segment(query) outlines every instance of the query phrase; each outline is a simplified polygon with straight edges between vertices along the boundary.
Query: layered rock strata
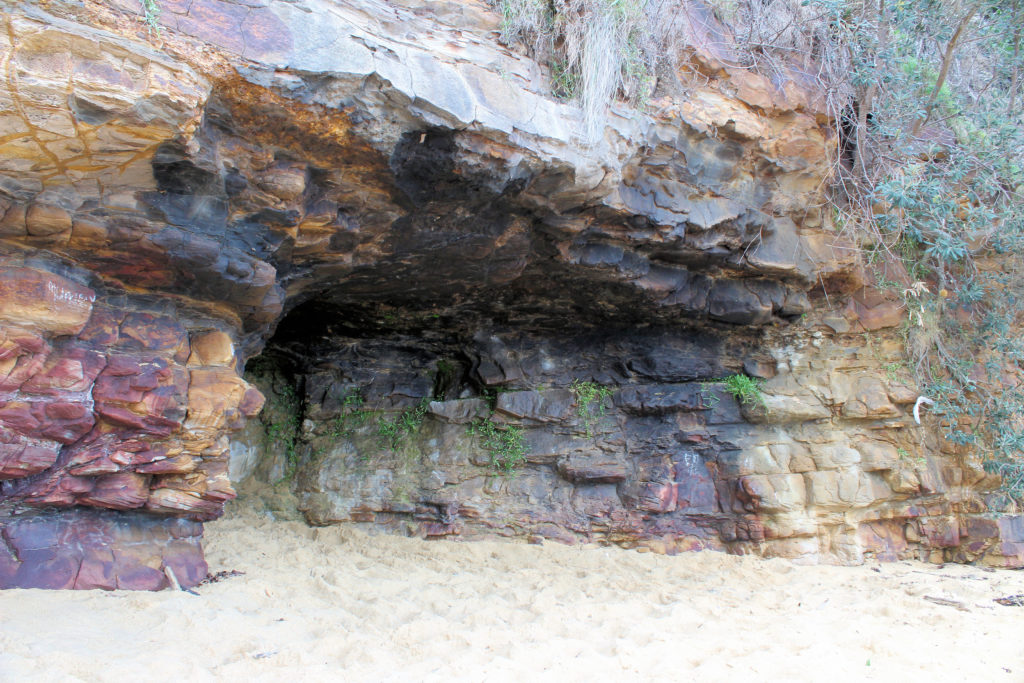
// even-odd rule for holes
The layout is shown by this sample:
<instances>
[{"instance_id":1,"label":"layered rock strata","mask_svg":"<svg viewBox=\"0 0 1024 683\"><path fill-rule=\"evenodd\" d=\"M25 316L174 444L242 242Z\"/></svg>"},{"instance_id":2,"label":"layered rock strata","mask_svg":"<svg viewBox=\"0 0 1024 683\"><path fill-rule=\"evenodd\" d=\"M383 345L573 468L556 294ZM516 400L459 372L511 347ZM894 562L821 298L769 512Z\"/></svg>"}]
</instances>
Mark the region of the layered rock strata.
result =
<instances>
[{"instance_id":1,"label":"layered rock strata","mask_svg":"<svg viewBox=\"0 0 1024 683\"><path fill-rule=\"evenodd\" d=\"M729 66L710 18L694 9L685 63L702 76L655 91L648 113L612 107L601 139L583 139L579 110L547 96L543 68L497 41L498 16L479 3L163 0L160 33L146 31L134 1L4 5L0 103L0 582L2 586L159 588L167 566L188 586L203 578L199 522L217 518L234 492L231 479L254 469L293 488L311 523L354 522L429 536L499 534L644 546L667 552L704 547L840 562L913 556L1019 566L1024 562L1024 529L1019 518L998 515L997 481L907 415L917 393L897 371L899 346L887 329L900 323L899 309L864 290L851 246L832 230L822 194L837 147L820 97L795 74L777 83ZM485 423L499 433L521 428L526 462L512 474L496 472L480 431ZM739 372L765 379L766 403L741 406L716 381ZM253 375L272 404L256 422L265 398L242 374L246 362L264 352ZM581 400L580 382L600 391L597 403Z\"/></svg>"}]
</instances>

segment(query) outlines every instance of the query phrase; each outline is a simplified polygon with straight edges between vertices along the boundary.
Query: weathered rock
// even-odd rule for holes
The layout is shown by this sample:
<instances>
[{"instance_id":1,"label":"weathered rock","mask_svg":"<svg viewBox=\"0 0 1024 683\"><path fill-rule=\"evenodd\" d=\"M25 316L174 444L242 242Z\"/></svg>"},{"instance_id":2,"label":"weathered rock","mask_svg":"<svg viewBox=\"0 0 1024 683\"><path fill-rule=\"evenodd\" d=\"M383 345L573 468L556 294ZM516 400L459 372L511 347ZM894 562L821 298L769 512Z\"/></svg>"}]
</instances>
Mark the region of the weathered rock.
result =
<instances>
[{"instance_id":1,"label":"weathered rock","mask_svg":"<svg viewBox=\"0 0 1024 683\"><path fill-rule=\"evenodd\" d=\"M77 508L71 511L49 512L7 518L0 533L0 586L21 588L45 588L161 590L170 584L163 568L170 568L183 588L194 586L206 576L207 568L200 544L202 524L181 520Z\"/></svg>"},{"instance_id":2,"label":"weathered rock","mask_svg":"<svg viewBox=\"0 0 1024 683\"><path fill-rule=\"evenodd\" d=\"M131 1L6 5L0 18L0 586L153 588L164 586L163 565L194 584L203 573L198 522L218 517L234 494L229 473L288 480L313 523L360 522L423 535L517 535L595 541L668 552L704 548L805 556L805 560L859 562L864 553L1024 564L1024 533L973 500L999 483L964 453L944 453L937 432L905 418L914 388L881 379L900 350L890 331L904 313L864 288L853 250L827 229L821 191L835 162L834 124L821 106L821 92L733 67L706 45L694 49L709 67L707 82L680 99L659 91L658 114L628 111L616 104L595 127L574 104L551 99L537 63L494 41L501 19L481 1L426 6L401 2L298 0L289 4L196 0L162 5L158 41L142 26L139 3ZM740 370L766 379L764 404L740 406L717 381ZM261 418L265 434L228 440L264 407L264 395L241 376L244 363L263 350L263 373L253 370L270 398ZM880 352L858 352L856 334L871 332L880 340ZM839 306L818 300L821 284Z\"/></svg>"}]
</instances>

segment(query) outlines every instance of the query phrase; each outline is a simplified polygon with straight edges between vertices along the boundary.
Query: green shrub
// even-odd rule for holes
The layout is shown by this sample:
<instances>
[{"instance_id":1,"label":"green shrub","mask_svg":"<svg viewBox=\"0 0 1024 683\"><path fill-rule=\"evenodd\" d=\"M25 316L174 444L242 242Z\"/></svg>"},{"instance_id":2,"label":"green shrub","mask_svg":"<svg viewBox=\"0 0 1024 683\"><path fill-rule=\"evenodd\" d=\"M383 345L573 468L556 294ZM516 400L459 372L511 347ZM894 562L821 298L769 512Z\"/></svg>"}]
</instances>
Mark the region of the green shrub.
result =
<instances>
[{"instance_id":1,"label":"green shrub","mask_svg":"<svg viewBox=\"0 0 1024 683\"><path fill-rule=\"evenodd\" d=\"M144 13L144 18L148 31L153 34L160 35L161 29L159 22L159 18L161 13L161 9L155 0L140 0Z\"/></svg>"},{"instance_id":2,"label":"green shrub","mask_svg":"<svg viewBox=\"0 0 1024 683\"><path fill-rule=\"evenodd\" d=\"M430 398L423 398L417 406L403 411L393 419L383 419L378 423L377 430L379 442L382 448L387 448L394 452L399 451L409 437L417 433L423 422L427 413L430 402Z\"/></svg>"},{"instance_id":3,"label":"green shrub","mask_svg":"<svg viewBox=\"0 0 1024 683\"><path fill-rule=\"evenodd\" d=\"M350 438L355 434L356 430L367 423L370 413L363 408L365 401L359 388L355 387L349 390L341 399L341 414L329 422L326 434L333 439Z\"/></svg>"},{"instance_id":4,"label":"green shrub","mask_svg":"<svg viewBox=\"0 0 1024 683\"><path fill-rule=\"evenodd\" d=\"M757 378L753 378L743 374L736 374L725 378L721 381L726 391L744 405L753 406L763 406L765 403L762 387L763 381Z\"/></svg>"},{"instance_id":5,"label":"green shrub","mask_svg":"<svg viewBox=\"0 0 1024 683\"><path fill-rule=\"evenodd\" d=\"M587 437L593 436L594 428L600 420L606 413L605 401L614 394L612 389L593 382L585 382L575 379L570 386L570 390L576 397L577 414L582 420Z\"/></svg>"},{"instance_id":6,"label":"green shrub","mask_svg":"<svg viewBox=\"0 0 1024 683\"><path fill-rule=\"evenodd\" d=\"M840 186L834 200L855 221L880 262L904 267L912 285L878 282L906 305L909 320L905 330L908 369L923 394L935 400L933 409L948 440L982 456L987 470L1001 475L1008 492L1024 495L1024 423L1024 398L1018 382L1024 346L1019 330L1024 301L1024 172L1024 121L1019 104L1023 59L1024 1L911 3L886 1L868 7L848 0L815 0L831 22L833 40L847 48L851 69L846 92L859 108L854 164L838 176Z\"/></svg>"},{"instance_id":7,"label":"green shrub","mask_svg":"<svg viewBox=\"0 0 1024 683\"><path fill-rule=\"evenodd\" d=\"M521 427L510 425L499 428L489 417L475 420L468 425L467 432L470 436L478 437L483 448L490 452L491 458L491 467L497 471L509 474L526 461L526 448L523 437L523 431Z\"/></svg>"},{"instance_id":8,"label":"green shrub","mask_svg":"<svg viewBox=\"0 0 1024 683\"><path fill-rule=\"evenodd\" d=\"M282 481L288 481L294 476L298 468L299 455L298 450L301 405L294 388L286 384L278 388L270 394L261 416L267 441L284 455L285 463Z\"/></svg>"}]
</instances>

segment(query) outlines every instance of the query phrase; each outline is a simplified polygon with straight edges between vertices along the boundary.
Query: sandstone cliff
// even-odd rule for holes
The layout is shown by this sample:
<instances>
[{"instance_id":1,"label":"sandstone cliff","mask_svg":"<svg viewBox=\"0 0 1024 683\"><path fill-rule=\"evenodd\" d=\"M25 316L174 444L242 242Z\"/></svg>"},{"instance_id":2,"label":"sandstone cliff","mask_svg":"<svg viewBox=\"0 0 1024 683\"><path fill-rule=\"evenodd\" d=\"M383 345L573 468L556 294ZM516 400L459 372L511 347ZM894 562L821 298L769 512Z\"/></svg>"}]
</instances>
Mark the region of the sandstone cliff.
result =
<instances>
[{"instance_id":1,"label":"sandstone cliff","mask_svg":"<svg viewBox=\"0 0 1024 683\"><path fill-rule=\"evenodd\" d=\"M201 522L218 518L238 479L253 473L291 488L311 524L358 523L421 535L508 535L646 546L664 552L711 548L850 564L868 555L1024 565L1024 517L997 514L1005 503L973 454L942 442L934 425L917 426L909 413L918 391L900 370L902 311L865 285L853 248L836 234L823 196L838 146L820 96L795 74L781 83L726 66L707 39L711 19L695 14L688 62L705 78L656 95L644 112L613 105L599 140L584 140L579 109L550 97L544 68L498 40L498 18L483 2L161 0L160 33L147 31L134 0L2 4L0 119L0 586L161 588L169 566L186 586L202 579ZM739 404L719 380L740 373L763 380L764 400ZM501 459L514 451L526 461L503 469Z\"/></svg>"}]
</instances>

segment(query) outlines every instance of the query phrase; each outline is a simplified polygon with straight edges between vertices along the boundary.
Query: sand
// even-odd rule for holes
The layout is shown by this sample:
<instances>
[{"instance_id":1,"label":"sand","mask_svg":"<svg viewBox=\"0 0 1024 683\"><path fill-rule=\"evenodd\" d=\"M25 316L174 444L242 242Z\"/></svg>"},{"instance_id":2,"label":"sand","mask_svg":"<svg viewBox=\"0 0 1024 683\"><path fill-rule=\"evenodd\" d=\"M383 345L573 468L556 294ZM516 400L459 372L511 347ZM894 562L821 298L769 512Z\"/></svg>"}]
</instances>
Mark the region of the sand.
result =
<instances>
[{"instance_id":1,"label":"sand","mask_svg":"<svg viewBox=\"0 0 1024 683\"><path fill-rule=\"evenodd\" d=\"M402 681L748 680L911 680L925 674L936 680L1024 681L1024 607L1000 606L993 598L1024 593L1024 572L898 562L851 567L797 566L789 562L707 552L668 557L609 548L488 542L466 543L367 535L351 529L307 527L299 523L274 521L242 508L206 528L210 571L237 570L246 573L198 588L199 596L170 591L157 593L0 591L0 681L288 680Z\"/></svg>"}]
</instances>

